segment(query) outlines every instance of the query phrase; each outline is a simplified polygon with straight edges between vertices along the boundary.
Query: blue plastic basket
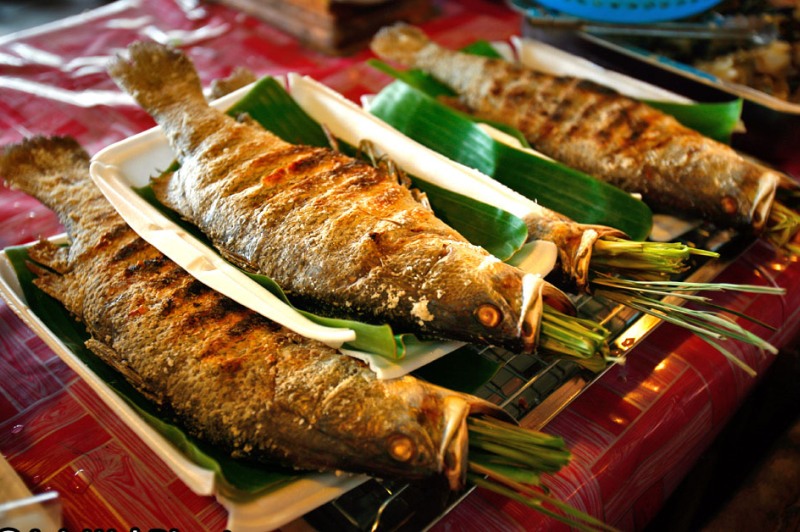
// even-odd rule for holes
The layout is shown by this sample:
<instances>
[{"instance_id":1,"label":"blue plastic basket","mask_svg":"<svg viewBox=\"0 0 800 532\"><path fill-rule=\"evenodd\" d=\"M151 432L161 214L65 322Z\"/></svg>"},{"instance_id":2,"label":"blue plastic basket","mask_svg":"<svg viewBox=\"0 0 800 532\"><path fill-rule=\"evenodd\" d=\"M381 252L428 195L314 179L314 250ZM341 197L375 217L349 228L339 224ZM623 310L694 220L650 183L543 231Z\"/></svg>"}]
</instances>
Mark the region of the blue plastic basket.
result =
<instances>
[{"instance_id":1,"label":"blue plastic basket","mask_svg":"<svg viewBox=\"0 0 800 532\"><path fill-rule=\"evenodd\" d=\"M722 0L536 0L544 7L587 20L610 23L621 23L630 24L659 22L675 20L698 14L719 4Z\"/></svg>"}]
</instances>

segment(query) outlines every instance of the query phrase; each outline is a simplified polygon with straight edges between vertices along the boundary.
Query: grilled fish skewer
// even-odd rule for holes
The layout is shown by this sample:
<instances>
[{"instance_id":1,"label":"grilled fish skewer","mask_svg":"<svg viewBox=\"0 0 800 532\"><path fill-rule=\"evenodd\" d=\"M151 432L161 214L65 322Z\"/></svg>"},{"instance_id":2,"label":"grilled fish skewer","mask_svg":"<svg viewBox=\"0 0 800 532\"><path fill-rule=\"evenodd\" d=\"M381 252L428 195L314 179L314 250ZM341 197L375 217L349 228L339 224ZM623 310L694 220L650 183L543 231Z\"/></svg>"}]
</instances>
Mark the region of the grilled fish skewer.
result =
<instances>
[{"instance_id":1,"label":"grilled fish skewer","mask_svg":"<svg viewBox=\"0 0 800 532\"><path fill-rule=\"evenodd\" d=\"M459 104L478 117L508 124L520 130L534 148L568 165L581 170L631 193L639 193L654 210L703 218L726 227L744 227L760 231L766 223L780 177L778 173L744 159L729 147L681 125L672 117L605 87L577 78L552 76L501 60L479 57L443 48L432 42L417 28L404 25L383 28L372 41L372 50L382 58L427 72L457 92Z\"/></svg>"},{"instance_id":2,"label":"grilled fish skewer","mask_svg":"<svg viewBox=\"0 0 800 532\"><path fill-rule=\"evenodd\" d=\"M129 58L117 57L109 64L109 74L145 108L163 128L181 163L181 169L154 182L154 190L159 200L199 227L225 256L244 269L269 276L277 282L297 304L324 314L390 324L398 331L411 331L423 336L498 344L518 352L535 348L543 301L559 310L570 312L571 304L565 295L538 277L527 275L472 245L419 203L386 172L328 149L289 144L254 124L238 122L205 103L196 71L186 55L153 42L139 42L128 47Z\"/></svg>"},{"instance_id":3,"label":"grilled fish skewer","mask_svg":"<svg viewBox=\"0 0 800 532\"><path fill-rule=\"evenodd\" d=\"M37 138L6 148L0 160L0 177L53 208L68 230L72 245L63 248L42 240L28 251L32 259L45 267L36 266L36 285L60 302L85 325L92 338L86 344L97 356L121 372L138 390L175 415L191 434L232 452L234 456L278 462L303 470L343 470L380 476L414 478L444 474L454 490L462 486L466 469L467 414L481 412L508 418L500 409L481 399L450 391L408 377L385 381L377 380L365 365L319 342L302 337L208 289L135 234L117 214L89 178L89 156L70 138Z\"/></svg>"}]
</instances>

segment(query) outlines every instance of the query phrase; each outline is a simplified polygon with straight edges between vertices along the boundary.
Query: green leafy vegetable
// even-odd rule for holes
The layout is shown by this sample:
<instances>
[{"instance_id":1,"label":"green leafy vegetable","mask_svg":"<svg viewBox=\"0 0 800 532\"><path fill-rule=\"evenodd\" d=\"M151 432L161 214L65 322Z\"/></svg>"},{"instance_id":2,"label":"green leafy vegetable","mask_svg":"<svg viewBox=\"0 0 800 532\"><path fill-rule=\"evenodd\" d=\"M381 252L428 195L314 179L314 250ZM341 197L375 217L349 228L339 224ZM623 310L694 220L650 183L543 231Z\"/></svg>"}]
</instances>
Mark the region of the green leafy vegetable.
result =
<instances>
[{"instance_id":1,"label":"green leafy vegetable","mask_svg":"<svg viewBox=\"0 0 800 532\"><path fill-rule=\"evenodd\" d=\"M520 150L494 140L474 122L461 116L442 104L402 82L394 82L381 91L371 103L370 112L417 141L449 158L485 173L527 197L582 223L607 225L621 230L636 240L642 240L648 235L652 224L652 214L645 204L620 190L563 165Z\"/></svg>"},{"instance_id":2,"label":"green leafy vegetable","mask_svg":"<svg viewBox=\"0 0 800 532\"><path fill-rule=\"evenodd\" d=\"M673 116L685 126L695 130L706 136L721 142L728 143L740 120L743 102L740 98L726 102L710 103L681 103L647 100L643 101L653 107Z\"/></svg>"}]
</instances>

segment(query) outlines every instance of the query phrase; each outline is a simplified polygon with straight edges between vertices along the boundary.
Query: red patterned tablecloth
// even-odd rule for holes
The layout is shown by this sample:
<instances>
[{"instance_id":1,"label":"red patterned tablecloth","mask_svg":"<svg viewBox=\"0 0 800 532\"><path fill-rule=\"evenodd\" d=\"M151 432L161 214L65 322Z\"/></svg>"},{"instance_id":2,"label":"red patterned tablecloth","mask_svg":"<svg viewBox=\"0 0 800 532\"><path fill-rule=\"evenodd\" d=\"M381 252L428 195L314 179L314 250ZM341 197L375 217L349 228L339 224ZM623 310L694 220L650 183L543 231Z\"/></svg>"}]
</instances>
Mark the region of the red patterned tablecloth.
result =
<instances>
[{"instance_id":1,"label":"red patterned tablecloth","mask_svg":"<svg viewBox=\"0 0 800 532\"><path fill-rule=\"evenodd\" d=\"M0 144L14 143L31 134L67 134L76 137L91 153L153 125L152 120L120 94L103 70L109 56L135 39L150 38L183 45L195 62L205 83L228 74L234 66L243 65L261 75L293 71L312 76L353 99L381 88L387 79L362 63L368 52L334 59L301 46L295 39L254 18L214 3L192 8L187 1L123 0L73 19L0 39ZM564 437L575 456L572 464L549 481L554 494L624 530L640 529L649 521L756 383L701 341L670 326L661 326L631 353L627 365L613 368L545 428ZM224 530L226 511L211 498L194 495L96 396L5 304L0 304L0 450L33 491L58 490L62 495L64 524L69 530L150 528ZM800 319L800 267L759 241L721 275L720 280L785 286L786 297L727 295L716 298L719 303L748 313L779 329L774 334L759 331L778 347L794 340ZM458 46L478 38L505 39L521 30L520 19L499 1L439 1L437 15L424 28L443 44ZM435 526L441 530L499 530L559 528L551 521L514 502L477 490ZM20 193L0 187L0 248L62 232L54 216L37 202ZM734 345L739 355L762 373L770 365L772 356Z\"/></svg>"}]
</instances>

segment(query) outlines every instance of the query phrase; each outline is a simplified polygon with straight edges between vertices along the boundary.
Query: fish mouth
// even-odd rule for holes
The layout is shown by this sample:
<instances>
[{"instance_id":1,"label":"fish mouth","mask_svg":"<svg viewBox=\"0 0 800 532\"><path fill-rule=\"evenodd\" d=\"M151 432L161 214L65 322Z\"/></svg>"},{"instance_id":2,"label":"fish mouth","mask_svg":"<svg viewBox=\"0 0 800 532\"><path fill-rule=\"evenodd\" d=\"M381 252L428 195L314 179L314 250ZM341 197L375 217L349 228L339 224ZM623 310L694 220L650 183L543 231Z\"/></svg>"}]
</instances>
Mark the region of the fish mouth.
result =
<instances>
[{"instance_id":1,"label":"fish mouth","mask_svg":"<svg viewBox=\"0 0 800 532\"><path fill-rule=\"evenodd\" d=\"M575 315L575 306L565 293L543 279L541 275L528 273L523 276L522 283L522 301L519 320L517 326L519 336L522 340L524 352L532 352L538 343L540 332L540 325L545 305L549 306L560 312L570 315Z\"/></svg>"},{"instance_id":2,"label":"fish mouth","mask_svg":"<svg viewBox=\"0 0 800 532\"><path fill-rule=\"evenodd\" d=\"M753 228L757 231L761 231L767 223L777 189L780 180L780 176L773 172L767 172L761 176L756 192L751 210L749 214Z\"/></svg>"},{"instance_id":3,"label":"fish mouth","mask_svg":"<svg viewBox=\"0 0 800 532\"><path fill-rule=\"evenodd\" d=\"M439 455L442 462L444 475L451 490L456 491L462 489L466 482L468 438L467 418L470 410L468 402L460 396L453 396L445 398L445 425Z\"/></svg>"},{"instance_id":4,"label":"fish mouth","mask_svg":"<svg viewBox=\"0 0 800 532\"><path fill-rule=\"evenodd\" d=\"M580 239L570 260L566 273L575 283L578 290L589 293L589 275L592 256L595 243L602 238L610 236L627 239L629 238L625 233L616 229L608 227L595 225L582 225L583 231Z\"/></svg>"},{"instance_id":5,"label":"fish mouth","mask_svg":"<svg viewBox=\"0 0 800 532\"><path fill-rule=\"evenodd\" d=\"M440 458L443 468L443 473L451 490L456 491L463 489L466 484L466 477L468 466L469 431L467 421L469 415L486 415L514 422L509 414L495 405L480 399L460 394L455 395L448 395L444 400L444 410L445 420L441 445L439 451Z\"/></svg>"}]
</instances>

